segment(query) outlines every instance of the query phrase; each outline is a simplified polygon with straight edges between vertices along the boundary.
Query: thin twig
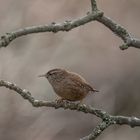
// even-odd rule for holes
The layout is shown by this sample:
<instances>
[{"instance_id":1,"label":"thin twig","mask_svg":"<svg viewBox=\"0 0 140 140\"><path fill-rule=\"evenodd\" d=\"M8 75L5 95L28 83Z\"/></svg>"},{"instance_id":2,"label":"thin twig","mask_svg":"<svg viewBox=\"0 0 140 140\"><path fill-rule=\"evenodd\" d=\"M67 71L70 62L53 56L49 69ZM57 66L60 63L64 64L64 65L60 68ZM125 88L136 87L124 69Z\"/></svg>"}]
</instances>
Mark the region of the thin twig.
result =
<instances>
[{"instance_id":1,"label":"thin twig","mask_svg":"<svg viewBox=\"0 0 140 140\"><path fill-rule=\"evenodd\" d=\"M93 12L98 10L96 0L91 0L91 7Z\"/></svg>"},{"instance_id":2,"label":"thin twig","mask_svg":"<svg viewBox=\"0 0 140 140\"><path fill-rule=\"evenodd\" d=\"M132 37L128 31L122 26L118 24L114 21L108 17L104 15L101 17L97 18L97 22L98 21L103 24L108 28L115 34L123 40L125 44L121 45L120 48L120 49L124 50L127 49L127 48L132 46L136 48L140 48L140 40Z\"/></svg>"}]
</instances>

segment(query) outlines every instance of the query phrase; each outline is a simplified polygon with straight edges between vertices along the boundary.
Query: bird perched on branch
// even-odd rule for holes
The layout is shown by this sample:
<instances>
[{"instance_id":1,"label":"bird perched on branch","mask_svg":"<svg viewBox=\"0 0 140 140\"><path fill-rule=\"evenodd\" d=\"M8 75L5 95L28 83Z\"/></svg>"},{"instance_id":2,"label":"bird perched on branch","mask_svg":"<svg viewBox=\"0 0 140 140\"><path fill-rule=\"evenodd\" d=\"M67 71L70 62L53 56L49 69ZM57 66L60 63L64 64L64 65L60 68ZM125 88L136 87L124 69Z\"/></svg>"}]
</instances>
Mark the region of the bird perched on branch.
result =
<instances>
[{"instance_id":1,"label":"bird perched on branch","mask_svg":"<svg viewBox=\"0 0 140 140\"><path fill-rule=\"evenodd\" d=\"M47 78L49 82L52 86L57 95L61 97L61 100L75 101L79 101L81 102L87 95L90 91L94 92L98 92L99 91L95 89L88 84L84 78L77 74L66 70L64 69L57 68L49 71L45 74L41 75L39 75L39 77L43 77Z\"/></svg>"}]
</instances>

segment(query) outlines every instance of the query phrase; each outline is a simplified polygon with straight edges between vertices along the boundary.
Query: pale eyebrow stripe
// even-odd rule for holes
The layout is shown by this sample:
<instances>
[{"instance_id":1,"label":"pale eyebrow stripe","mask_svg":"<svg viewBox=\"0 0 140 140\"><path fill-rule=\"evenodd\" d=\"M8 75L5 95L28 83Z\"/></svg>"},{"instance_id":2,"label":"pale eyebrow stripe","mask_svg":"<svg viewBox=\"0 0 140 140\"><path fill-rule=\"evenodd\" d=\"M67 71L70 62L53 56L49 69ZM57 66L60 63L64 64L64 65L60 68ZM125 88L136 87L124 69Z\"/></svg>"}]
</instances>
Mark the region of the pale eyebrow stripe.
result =
<instances>
[{"instance_id":1,"label":"pale eyebrow stripe","mask_svg":"<svg viewBox=\"0 0 140 140\"><path fill-rule=\"evenodd\" d=\"M59 70L53 70L48 73L53 74L57 72Z\"/></svg>"}]
</instances>

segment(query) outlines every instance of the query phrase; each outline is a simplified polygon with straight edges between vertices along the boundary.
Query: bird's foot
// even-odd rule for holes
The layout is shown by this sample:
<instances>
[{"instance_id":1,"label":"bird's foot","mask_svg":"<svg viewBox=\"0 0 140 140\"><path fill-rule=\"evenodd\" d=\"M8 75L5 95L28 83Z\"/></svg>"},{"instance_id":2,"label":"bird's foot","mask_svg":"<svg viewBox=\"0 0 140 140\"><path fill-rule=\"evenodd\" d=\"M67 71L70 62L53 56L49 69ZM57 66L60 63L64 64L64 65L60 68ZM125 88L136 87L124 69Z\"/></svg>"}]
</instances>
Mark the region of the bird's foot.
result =
<instances>
[{"instance_id":1,"label":"bird's foot","mask_svg":"<svg viewBox=\"0 0 140 140\"><path fill-rule=\"evenodd\" d=\"M83 100L81 100L77 103L80 105L84 104L83 103Z\"/></svg>"},{"instance_id":2,"label":"bird's foot","mask_svg":"<svg viewBox=\"0 0 140 140\"><path fill-rule=\"evenodd\" d=\"M54 100L58 103L61 103L65 100L62 98L58 98Z\"/></svg>"},{"instance_id":3,"label":"bird's foot","mask_svg":"<svg viewBox=\"0 0 140 140\"><path fill-rule=\"evenodd\" d=\"M80 100L78 103L79 106L84 106L85 107L87 105L83 103L83 100Z\"/></svg>"}]
</instances>

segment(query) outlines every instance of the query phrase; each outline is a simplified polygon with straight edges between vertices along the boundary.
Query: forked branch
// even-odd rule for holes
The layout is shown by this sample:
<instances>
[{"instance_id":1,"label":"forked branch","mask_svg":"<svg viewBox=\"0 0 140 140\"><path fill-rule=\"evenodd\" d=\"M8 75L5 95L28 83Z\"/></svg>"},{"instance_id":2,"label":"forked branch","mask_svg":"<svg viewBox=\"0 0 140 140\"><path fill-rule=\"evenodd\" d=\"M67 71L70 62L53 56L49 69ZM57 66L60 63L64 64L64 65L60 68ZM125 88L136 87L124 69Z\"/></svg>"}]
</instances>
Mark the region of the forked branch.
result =
<instances>
[{"instance_id":1,"label":"forked branch","mask_svg":"<svg viewBox=\"0 0 140 140\"><path fill-rule=\"evenodd\" d=\"M29 101L34 107L52 107L56 109L61 108L66 109L79 111L85 113L89 113L98 117L101 119L102 119L102 123L97 126L90 135L83 138L83 140L90 140L94 139L101 134L101 132L107 128L109 126L113 124L126 125L128 125L132 127L140 126L140 119L135 117L116 116L113 116L102 110L93 108L93 107L87 105L81 104L65 101L60 102L54 101L45 101L37 100L32 96L30 92L17 86L18 85L2 80L0 80L0 87L5 87L9 89L14 91L20 95L25 99Z\"/></svg>"},{"instance_id":2,"label":"forked branch","mask_svg":"<svg viewBox=\"0 0 140 140\"><path fill-rule=\"evenodd\" d=\"M128 48L128 47L132 47L139 48L140 50L140 40L131 36L129 32L123 27L115 22L111 19L103 14L103 12L97 8L97 5L96 0L91 0L91 12L87 12L87 15L81 18L76 18L78 19L66 21L62 23L56 23L54 22L49 25L43 25L27 27L12 32L6 33L7 34L1 36L0 41L0 47L7 47L11 41L12 42L15 39L22 36L27 35L34 33L49 32L57 33L59 31L69 31L75 28L85 24L92 21L96 21L95 20L101 23L111 30L111 31L123 40L124 44L122 45L120 45L120 49L124 50Z\"/></svg>"}]
</instances>

